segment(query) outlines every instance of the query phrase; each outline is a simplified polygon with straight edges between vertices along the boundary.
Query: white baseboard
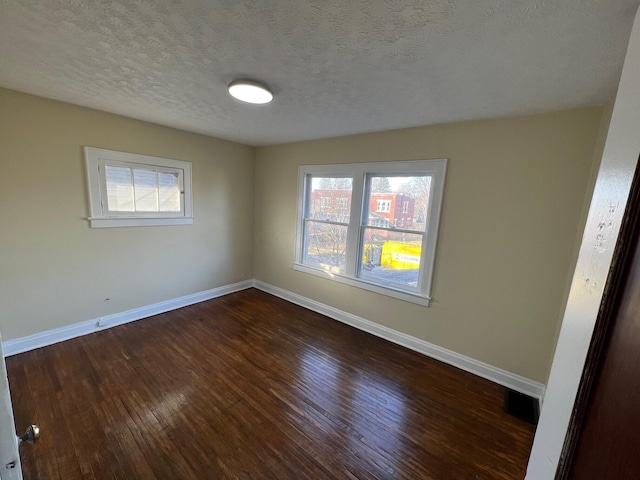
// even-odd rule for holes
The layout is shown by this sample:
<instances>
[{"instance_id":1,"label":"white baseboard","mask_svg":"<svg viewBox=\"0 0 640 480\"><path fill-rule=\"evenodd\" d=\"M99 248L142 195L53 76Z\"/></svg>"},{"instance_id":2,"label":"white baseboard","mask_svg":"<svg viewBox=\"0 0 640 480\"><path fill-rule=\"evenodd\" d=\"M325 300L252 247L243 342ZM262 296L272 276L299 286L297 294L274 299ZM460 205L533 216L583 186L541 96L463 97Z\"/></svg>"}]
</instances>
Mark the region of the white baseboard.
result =
<instances>
[{"instance_id":1,"label":"white baseboard","mask_svg":"<svg viewBox=\"0 0 640 480\"><path fill-rule=\"evenodd\" d=\"M3 352L5 357L21 353L112 327L141 319L225 295L252 287L254 281L249 280L232 284L158 303L107 316L91 319L63 327L52 329L29 336L2 342Z\"/></svg>"},{"instance_id":2,"label":"white baseboard","mask_svg":"<svg viewBox=\"0 0 640 480\"><path fill-rule=\"evenodd\" d=\"M518 375L446 349L409 335L397 331L335 308L260 281L254 279L254 287L298 305L387 340L494 382L511 389L536 398L541 402L545 391L545 385Z\"/></svg>"},{"instance_id":3,"label":"white baseboard","mask_svg":"<svg viewBox=\"0 0 640 480\"><path fill-rule=\"evenodd\" d=\"M456 367L517 391L542 400L545 388L543 384L490 365L378 324L335 308L257 280L249 280L177 298L103 317L96 318L59 328L52 329L29 336L3 342L3 352L5 356L10 356L130 322L145 318L249 288L254 287L321 314Z\"/></svg>"}]
</instances>

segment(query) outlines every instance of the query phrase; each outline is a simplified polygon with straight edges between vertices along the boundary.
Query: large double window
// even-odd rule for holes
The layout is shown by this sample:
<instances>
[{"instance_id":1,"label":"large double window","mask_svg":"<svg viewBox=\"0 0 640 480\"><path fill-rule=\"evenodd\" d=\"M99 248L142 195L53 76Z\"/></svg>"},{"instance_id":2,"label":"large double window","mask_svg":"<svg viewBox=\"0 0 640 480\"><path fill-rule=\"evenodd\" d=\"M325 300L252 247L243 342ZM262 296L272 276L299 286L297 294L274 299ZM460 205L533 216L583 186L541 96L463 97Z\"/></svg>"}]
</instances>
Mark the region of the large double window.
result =
<instances>
[{"instance_id":1,"label":"large double window","mask_svg":"<svg viewBox=\"0 0 640 480\"><path fill-rule=\"evenodd\" d=\"M295 269L424 305L429 305L438 226L446 166L446 159L381 163L301 166L299 172L298 221Z\"/></svg>"}]
</instances>

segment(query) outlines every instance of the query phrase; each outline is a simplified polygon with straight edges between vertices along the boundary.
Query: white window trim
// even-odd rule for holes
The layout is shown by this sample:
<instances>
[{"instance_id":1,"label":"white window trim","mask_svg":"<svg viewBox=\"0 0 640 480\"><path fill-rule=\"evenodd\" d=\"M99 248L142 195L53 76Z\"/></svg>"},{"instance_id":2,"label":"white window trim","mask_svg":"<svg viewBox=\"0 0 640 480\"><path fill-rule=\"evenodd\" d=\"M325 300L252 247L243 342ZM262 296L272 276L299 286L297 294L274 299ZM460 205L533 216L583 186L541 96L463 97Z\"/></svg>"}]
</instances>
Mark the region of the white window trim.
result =
<instances>
[{"instance_id":1,"label":"white window trim","mask_svg":"<svg viewBox=\"0 0 640 480\"><path fill-rule=\"evenodd\" d=\"M426 306L430 305L432 281L435 261L436 244L440 219L447 160L443 159L429 160L364 163L299 166L295 258L293 264L295 270L333 280L342 283L406 301ZM421 275L418 292L401 289L395 286L369 282L365 279L357 277L358 273L361 223L363 217L369 206L365 204L368 199L365 190L368 177L381 175L390 176L395 175L428 175L432 177L428 216L429 222L425 236L425 247L423 251L420 269ZM305 203L307 196L307 179L309 175L327 177L349 176L353 179L351 209L347 240L347 251L356 252L347 259L344 275L331 268L322 269L303 263L304 224L303 220Z\"/></svg>"},{"instance_id":2,"label":"white window trim","mask_svg":"<svg viewBox=\"0 0 640 480\"><path fill-rule=\"evenodd\" d=\"M144 226L184 225L193 224L192 169L191 162L103 149L85 146L84 149L89 191L89 221L92 228ZM104 194L104 188L98 166L108 164L147 167L165 169L176 169L182 171L184 212L175 213L161 212L155 213L149 212L139 213L107 212L103 198Z\"/></svg>"}]
</instances>

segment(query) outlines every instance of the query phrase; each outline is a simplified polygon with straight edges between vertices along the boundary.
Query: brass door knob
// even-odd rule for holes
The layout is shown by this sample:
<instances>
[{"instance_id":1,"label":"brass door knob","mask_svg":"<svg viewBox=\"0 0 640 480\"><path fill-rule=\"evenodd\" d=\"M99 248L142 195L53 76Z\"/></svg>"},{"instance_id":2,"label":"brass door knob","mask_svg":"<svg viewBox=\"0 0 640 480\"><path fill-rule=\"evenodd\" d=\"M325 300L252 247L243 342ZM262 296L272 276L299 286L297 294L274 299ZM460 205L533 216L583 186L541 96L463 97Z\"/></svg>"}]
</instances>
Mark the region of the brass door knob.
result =
<instances>
[{"instance_id":1,"label":"brass door knob","mask_svg":"<svg viewBox=\"0 0 640 480\"><path fill-rule=\"evenodd\" d=\"M40 427L37 425L30 425L26 430L24 434L18 437L19 445L25 442L30 444L34 444L38 439L40 435Z\"/></svg>"}]
</instances>

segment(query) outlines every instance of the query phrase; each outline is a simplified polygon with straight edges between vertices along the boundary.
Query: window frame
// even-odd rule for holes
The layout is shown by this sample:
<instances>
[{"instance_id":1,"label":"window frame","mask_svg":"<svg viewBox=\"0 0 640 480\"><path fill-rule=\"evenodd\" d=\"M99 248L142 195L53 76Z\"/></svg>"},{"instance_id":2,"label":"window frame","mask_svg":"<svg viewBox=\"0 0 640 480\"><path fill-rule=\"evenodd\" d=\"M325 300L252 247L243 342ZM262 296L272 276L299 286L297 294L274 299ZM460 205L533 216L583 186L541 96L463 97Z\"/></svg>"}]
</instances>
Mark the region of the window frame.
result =
<instances>
[{"instance_id":1,"label":"window frame","mask_svg":"<svg viewBox=\"0 0 640 480\"><path fill-rule=\"evenodd\" d=\"M187 225L193 224L192 175L192 166L191 162L104 149L86 146L84 150L88 184L89 202L89 221L92 228L143 226ZM181 189L181 203L180 212L138 212L108 211L105 166L110 166L152 170L159 172L168 172L177 173Z\"/></svg>"},{"instance_id":2,"label":"window frame","mask_svg":"<svg viewBox=\"0 0 640 480\"><path fill-rule=\"evenodd\" d=\"M435 261L436 246L441 212L447 161L446 159L318 165L300 165L298 175L298 187L295 256L293 264L295 270L315 275L381 294L426 306L431 303L431 291ZM418 176L425 175L431 177L431 188L421 256L418 285L415 290L360 277L362 251L364 239L363 231L367 228L382 228L367 224L370 200L370 178L377 176L395 176ZM313 177L352 178L352 185L350 219L347 230L347 249L344 273L334 268L324 268L304 263L306 214L311 192L310 184ZM387 230L396 230L393 226Z\"/></svg>"}]
</instances>

